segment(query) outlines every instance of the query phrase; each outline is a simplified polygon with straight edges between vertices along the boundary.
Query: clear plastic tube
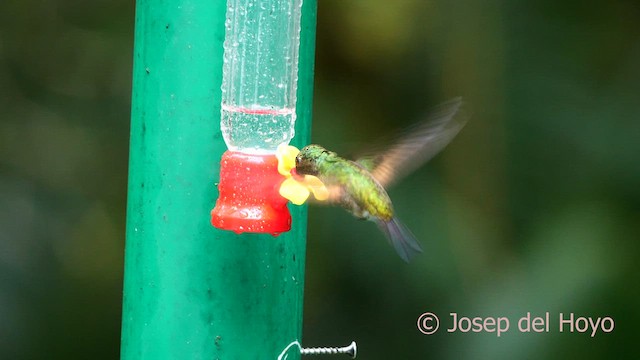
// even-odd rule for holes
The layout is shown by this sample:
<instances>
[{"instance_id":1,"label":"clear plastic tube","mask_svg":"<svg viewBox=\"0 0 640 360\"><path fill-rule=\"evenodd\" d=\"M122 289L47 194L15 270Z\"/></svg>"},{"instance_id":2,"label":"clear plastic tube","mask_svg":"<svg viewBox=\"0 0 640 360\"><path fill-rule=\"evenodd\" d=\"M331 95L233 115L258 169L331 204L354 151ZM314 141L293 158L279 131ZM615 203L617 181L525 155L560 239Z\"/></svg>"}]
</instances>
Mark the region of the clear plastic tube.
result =
<instances>
[{"instance_id":1,"label":"clear plastic tube","mask_svg":"<svg viewBox=\"0 0 640 360\"><path fill-rule=\"evenodd\" d=\"M289 142L294 135L296 97L298 74L298 57L300 37L300 21L302 0L228 0L227 7L222 90L221 128L223 136L229 150L252 154L272 154L280 144Z\"/></svg>"}]
</instances>

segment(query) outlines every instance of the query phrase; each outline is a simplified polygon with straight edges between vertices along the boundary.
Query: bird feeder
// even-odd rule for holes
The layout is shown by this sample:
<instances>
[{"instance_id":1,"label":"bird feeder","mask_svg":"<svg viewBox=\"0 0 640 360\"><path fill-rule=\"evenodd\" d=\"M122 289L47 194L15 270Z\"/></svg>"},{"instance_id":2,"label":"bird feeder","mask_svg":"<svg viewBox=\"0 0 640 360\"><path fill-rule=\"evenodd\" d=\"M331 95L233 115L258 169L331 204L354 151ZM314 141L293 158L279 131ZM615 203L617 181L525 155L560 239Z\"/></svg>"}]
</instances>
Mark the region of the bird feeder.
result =
<instances>
[{"instance_id":1,"label":"bird feeder","mask_svg":"<svg viewBox=\"0 0 640 360\"><path fill-rule=\"evenodd\" d=\"M275 152L279 145L288 143L293 138L296 115L296 95L298 75L298 60L300 37L300 21L302 0L260 0L239 2L231 0L227 3L220 128L228 149L222 156L220 170L219 197L211 214L211 222L214 227L239 233L245 232L277 234L291 230L291 216L287 207L287 200L278 193L280 185L285 179L278 172Z\"/></svg>"}]
</instances>

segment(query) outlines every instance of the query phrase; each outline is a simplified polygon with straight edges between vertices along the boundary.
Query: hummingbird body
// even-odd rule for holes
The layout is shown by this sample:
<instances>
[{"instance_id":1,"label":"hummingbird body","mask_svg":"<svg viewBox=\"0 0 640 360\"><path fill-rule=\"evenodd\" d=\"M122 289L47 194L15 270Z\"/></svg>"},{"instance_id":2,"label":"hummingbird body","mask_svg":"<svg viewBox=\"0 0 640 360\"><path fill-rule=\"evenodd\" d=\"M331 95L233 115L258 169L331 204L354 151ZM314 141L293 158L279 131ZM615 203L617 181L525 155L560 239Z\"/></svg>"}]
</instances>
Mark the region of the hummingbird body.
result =
<instances>
[{"instance_id":1,"label":"hummingbird body","mask_svg":"<svg viewBox=\"0 0 640 360\"><path fill-rule=\"evenodd\" d=\"M395 216L392 203L385 188L412 171L430 159L446 146L465 124L465 118L456 117L462 104L459 97L438 107L427 119L412 128L392 146L383 153L353 161L343 158L319 145L309 145L300 150L295 160L295 172L302 175L312 175L318 177L329 190L328 203L341 206L358 218L370 220L377 224L401 258L408 262L411 257L423 251L415 237Z\"/></svg>"},{"instance_id":2,"label":"hummingbird body","mask_svg":"<svg viewBox=\"0 0 640 360\"><path fill-rule=\"evenodd\" d=\"M331 189L330 202L338 204L359 218L368 219L380 219L384 221L390 221L393 217L393 209L391 201L386 191L371 174L368 170L359 163L345 159L330 151L318 145L309 145L302 149L296 160L296 172L300 174L307 174L316 176L321 179L326 186Z\"/></svg>"},{"instance_id":3,"label":"hummingbird body","mask_svg":"<svg viewBox=\"0 0 640 360\"><path fill-rule=\"evenodd\" d=\"M342 207L357 217L375 222L386 235L389 241L403 260L407 261L422 250L414 235L394 216L393 205L385 189L364 166L357 162L345 159L330 151L318 145L308 145L302 149L296 158L296 173L317 176L330 190L329 201Z\"/></svg>"}]
</instances>

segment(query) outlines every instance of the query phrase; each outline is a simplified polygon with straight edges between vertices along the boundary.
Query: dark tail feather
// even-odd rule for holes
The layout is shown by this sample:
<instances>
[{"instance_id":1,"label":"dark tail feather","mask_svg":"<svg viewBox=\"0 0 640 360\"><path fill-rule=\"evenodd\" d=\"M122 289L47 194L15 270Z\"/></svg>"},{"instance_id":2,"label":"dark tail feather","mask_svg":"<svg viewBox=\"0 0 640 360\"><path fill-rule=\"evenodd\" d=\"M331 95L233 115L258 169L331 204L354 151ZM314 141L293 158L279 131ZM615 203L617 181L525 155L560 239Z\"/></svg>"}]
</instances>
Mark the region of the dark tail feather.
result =
<instances>
[{"instance_id":1,"label":"dark tail feather","mask_svg":"<svg viewBox=\"0 0 640 360\"><path fill-rule=\"evenodd\" d=\"M398 254L405 262L409 262L412 257L422 252L422 249L415 237L408 228L403 225L395 216L392 220L386 222L382 221L377 221L377 223L380 228L385 234L389 242L394 248Z\"/></svg>"}]
</instances>

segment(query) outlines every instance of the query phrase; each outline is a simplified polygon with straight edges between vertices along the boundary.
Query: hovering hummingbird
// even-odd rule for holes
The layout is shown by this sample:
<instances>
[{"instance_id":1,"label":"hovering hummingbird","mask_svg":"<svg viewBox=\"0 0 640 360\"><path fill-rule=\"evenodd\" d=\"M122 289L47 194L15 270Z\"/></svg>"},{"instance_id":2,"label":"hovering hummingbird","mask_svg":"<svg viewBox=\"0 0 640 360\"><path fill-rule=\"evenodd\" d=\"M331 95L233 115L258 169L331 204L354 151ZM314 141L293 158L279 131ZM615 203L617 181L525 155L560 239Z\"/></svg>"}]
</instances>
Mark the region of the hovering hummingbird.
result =
<instances>
[{"instance_id":1,"label":"hovering hummingbird","mask_svg":"<svg viewBox=\"0 0 640 360\"><path fill-rule=\"evenodd\" d=\"M420 244L410 230L400 222L394 212L392 203L385 189L432 158L451 141L466 123L465 117L460 114L462 102L459 97L439 106L423 121L412 127L393 145L384 152L377 155L363 157L354 161L343 158L319 145L312 144L301 149L295 160L295 173L302 175L312 175L318 177L329 190L328 203L343 207L357 217L375 222L385 235L400 257L407 262L414 256L422 251Z\"/></svg>"}]
</instances>

